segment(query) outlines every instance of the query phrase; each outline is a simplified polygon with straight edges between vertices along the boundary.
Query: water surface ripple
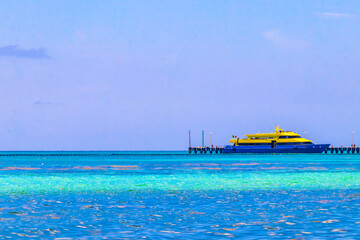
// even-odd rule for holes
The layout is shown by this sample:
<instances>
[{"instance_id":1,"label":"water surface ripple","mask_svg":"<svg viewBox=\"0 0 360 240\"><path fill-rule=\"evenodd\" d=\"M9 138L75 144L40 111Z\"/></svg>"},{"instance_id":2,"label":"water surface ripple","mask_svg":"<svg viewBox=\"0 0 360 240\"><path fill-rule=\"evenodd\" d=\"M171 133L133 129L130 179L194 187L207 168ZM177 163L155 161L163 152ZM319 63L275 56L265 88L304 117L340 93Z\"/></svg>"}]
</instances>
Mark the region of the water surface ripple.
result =
<instances>
[{"instance_id":1,"label":"water surface ripple","mask_svg":"<svg viewBox=\"0 0 360 240\"><path fill-rule=\"evenodd\" d=\"M22 238L49 239L222 239L234 238L255 239L318 239L335 238L360 239L360 156L352 155L189 155L184 152L48 152L9 152L0 154L0 239Z\"/></svg>"}]
</instances>

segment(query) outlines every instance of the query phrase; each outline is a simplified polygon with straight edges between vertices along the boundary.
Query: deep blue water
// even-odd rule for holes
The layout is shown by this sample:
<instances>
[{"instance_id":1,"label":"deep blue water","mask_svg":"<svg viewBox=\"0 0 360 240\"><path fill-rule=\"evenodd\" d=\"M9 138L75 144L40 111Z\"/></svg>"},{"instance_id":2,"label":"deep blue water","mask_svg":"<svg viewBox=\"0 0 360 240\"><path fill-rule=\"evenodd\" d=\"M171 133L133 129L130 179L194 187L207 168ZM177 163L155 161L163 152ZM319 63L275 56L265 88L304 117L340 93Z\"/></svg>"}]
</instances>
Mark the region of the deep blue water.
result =
<instances>
[{"instance_id":1,"label":"deep blue water","mask_svg":"<svg viewBox=\"0 0 360 240\"><path fill-rule=\"evenodd\" d=\"M0 156L0 239L32 238L37 239L214 239L242 238L247 239L360 239L360 156L356 155L189 155L183 152L92 152L72 153L60 152L56 153L36 152L19 153L11 152L6 157L3 151Z\"/></svg>"}]
</instances>

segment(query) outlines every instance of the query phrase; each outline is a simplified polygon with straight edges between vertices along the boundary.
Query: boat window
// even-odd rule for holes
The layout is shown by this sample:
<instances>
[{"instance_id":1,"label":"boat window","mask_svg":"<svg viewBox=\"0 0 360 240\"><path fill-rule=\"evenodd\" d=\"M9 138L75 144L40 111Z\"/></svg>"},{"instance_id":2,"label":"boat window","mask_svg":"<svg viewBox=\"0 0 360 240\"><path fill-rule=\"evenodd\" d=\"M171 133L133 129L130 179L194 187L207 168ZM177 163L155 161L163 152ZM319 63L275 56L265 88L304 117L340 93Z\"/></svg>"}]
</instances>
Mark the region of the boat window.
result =
<instances>
[{"instance_id":1,"label":"boat window","mask_svg":"<svg viewBox=\"0 0 360 240\"><path fill-rule=\"evenodd\" d=\"M264 145L262 146L266 145L270 145L270 143L240 143L236 144L239 146L243 146L243 145L248 146L252 145L250 146L257 145Z\"/></svg>"},{"instance_id":2,"label":"boat window","mask_svg":"<svg viewBox=\"0 0 360 240\"><path fill-rule=\"evenodd\" d=\"M301 145L312 144L312 142L294 142L288 143L290 142L281 143L277 142L277 145Z\"/></svg>"},{"instance_id":3,"label":"boat window","mask_svg":"<svg viewBox=\"0 0 360 240\"><path fill-rule=\"evenodd\" d=\"M279 139L283 139L294 138L300 138L300 136L280 136Z\"/></svg>"},{"instance_id":4,"label":"boat window","mask_svg":"<svg viewBox=\"0 0 360 240\"><path fill-rule=\"evenodd\" d=\"M262 140L273 139L273 137L253 137L250 139L255 140L255 139L258 140Z\"/></svg>"},{"instance_id":5,"label":"boat window","mask_svg":"<svg viewBox=\"0 0 360 240\"><path fill-rule=\"evenodd\" d=\"M270 141L269 143L239 143L234 146L269 146L271 145ZM291 143L287 142L283 143L279 142L276 142L276 145L301 145L314 144L311 142L297 142Z\"/></svg>"}]
</instances>

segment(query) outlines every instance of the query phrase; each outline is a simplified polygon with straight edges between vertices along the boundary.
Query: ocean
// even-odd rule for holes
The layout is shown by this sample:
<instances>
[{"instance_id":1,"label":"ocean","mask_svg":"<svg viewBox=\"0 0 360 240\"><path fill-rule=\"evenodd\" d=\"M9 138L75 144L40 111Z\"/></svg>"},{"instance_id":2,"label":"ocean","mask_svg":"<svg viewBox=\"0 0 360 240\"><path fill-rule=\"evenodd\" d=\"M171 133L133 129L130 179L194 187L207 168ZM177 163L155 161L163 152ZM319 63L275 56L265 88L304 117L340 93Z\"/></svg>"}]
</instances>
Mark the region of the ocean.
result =
<instances>
[{"instance_id":1,"label":"ocean","mask_svg":"<svg viewBox=\"0 0 360 240\"><path fill-rule=\"evenodd\" d=\"M341 239L360 239L360 155L227 155L223 154L201 155L190 155L185 152L0 152L0 239L205 239Z\"/></svg>"}]
</instances>

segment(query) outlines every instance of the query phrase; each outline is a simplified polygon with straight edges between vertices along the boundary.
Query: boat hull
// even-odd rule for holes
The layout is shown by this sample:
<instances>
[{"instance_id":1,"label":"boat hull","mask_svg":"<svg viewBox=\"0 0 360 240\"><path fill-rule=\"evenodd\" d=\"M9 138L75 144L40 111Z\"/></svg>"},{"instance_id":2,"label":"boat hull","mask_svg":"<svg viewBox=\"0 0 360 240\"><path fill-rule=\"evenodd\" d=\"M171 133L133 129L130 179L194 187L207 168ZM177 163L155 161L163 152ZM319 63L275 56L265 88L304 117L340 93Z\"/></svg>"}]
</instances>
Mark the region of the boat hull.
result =
<instances>
[{"instance_id":1,"label":"boat hull","mask_svg":"<svg viewBox=\"0 0 360 240\"><path fill-rule=\"evenodd\" d=\"M276 153L322 153L331 145L329 144L307 144L303 145L279 145L274 148L271 148L271 146L253 146L249 145L241 146L236 146L228 145L224 148L222 153Z\"/></svg>"}]
</instances>

